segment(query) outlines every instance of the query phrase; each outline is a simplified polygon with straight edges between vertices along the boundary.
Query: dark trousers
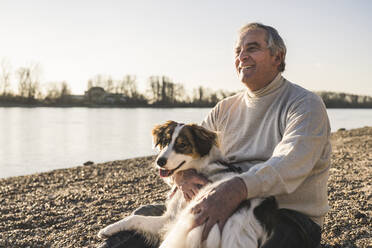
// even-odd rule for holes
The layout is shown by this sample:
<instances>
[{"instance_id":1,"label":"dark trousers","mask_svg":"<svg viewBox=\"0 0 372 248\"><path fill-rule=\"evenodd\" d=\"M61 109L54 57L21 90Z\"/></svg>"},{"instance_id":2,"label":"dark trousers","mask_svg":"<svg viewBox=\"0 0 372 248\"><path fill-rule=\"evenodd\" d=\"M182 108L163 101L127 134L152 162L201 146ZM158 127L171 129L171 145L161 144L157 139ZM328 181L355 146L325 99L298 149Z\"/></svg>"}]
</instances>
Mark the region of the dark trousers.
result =
<instances>
[{"instance_id":1,"label":"dark trousers","mask_svg":"<svg viewBox=\"0 0 372 248\"><path fill-rule=\"evenodd\" d=\"M285 209L278 209L278 222L274 229L273 235L261 248L316 248L320 247L321 233L321 228L309 218L305 215L293 210ZM141 235L126 231L114 235L98 247L103 248L119 248L123 247L130 248L156 248L158 245L149 246ZM135 211L133 214L158 216L161 215L165 208L161 205L148 205L140 208Z\"/></svg>"},{"instance_id":2,"label":"dark trousers","mask_svg":"<svg viewBox=\"0 0 372 248\"><path fill-rule=\"evenodd\" d=\"M278 222L274 229L273 235L261 248L293 248L297 247L306 248L316 248L320 247L321 235L321 230L320 226L315 223L309 218L305 215L293 210L285 209L278 209Z\"/></svg>"}]
</instances>

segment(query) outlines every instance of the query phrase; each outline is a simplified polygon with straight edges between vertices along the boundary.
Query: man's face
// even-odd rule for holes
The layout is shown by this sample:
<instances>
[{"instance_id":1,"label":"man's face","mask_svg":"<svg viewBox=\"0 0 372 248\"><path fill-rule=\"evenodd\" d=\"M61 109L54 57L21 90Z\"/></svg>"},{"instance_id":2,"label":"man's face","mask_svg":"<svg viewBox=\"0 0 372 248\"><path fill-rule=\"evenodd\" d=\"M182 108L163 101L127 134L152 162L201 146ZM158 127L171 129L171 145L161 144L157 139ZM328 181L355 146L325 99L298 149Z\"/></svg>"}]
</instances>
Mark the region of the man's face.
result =
<instances>
[{"instance_id":1,"label":"man's face","mask_svg":"<svg viewBox=\"0 0 372 248\"><path fill-rule=\"evenodd\" d=\"M254 91L264 87L274 79L278 72L278 66L281 62L280 56L275 55L271 55L270 51L267 47L266 38L266 31L262 29L255 29L244 33L239 37L235 49L235 66L240 80L250 89Z\"/></svg>"}]
</instances>

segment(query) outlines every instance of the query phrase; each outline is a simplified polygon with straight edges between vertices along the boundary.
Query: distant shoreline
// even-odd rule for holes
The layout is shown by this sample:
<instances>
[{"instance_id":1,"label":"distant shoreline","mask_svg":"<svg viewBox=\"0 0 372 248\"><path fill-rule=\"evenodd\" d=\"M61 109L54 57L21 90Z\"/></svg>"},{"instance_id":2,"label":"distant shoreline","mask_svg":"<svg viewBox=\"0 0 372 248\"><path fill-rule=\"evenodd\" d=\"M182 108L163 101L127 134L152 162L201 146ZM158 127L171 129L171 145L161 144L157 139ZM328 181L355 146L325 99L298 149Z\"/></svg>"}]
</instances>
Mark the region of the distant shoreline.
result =
<instances>
[{"instance_id":1,"label":"distant shoreline","mask_svg":"<svg viewBox=\"0 0 372 248\"><path fill-rule=\"evenodd\" d=\"M169 188L160 178L152 165L154 161L154 156L143 157L109 162L56 170L37 174L0 179L0 247L94 247L101 242L96 235L99 229L130 214L133 210L142 205L164 202ZM330 209L326 217L322 239L322 248L368 247L370 243L370 224L372 220L372 205L370 201L372 190L370 183L372 179L371 163L372 159L372 127L365 127L356 129L334 132L331 138L333 148L328 186Z\"/></svg>"},{"instance_id":2,"label":"distant shoreline","mask_svg":"<svg viewBox=\"0 0 372 248\"><path fill-rule=\"evenodd\" d=\"M178 108L211 108L214 106L207 106L199 105L201 106L195 105L197 106L173 105L135 105L131 106L111 105L88 105L90 106L82 105L40 105L34 104L36 105L20 104L0 104L1 109L2 108L125 108ZM333 107L327 107L327 109L372 109L372 107L362 107L358 106L352 107L335 107L331 106Z\"/></svg>"},{"instance_id":3,"label":"distant shoreline","mask_svg":"<svg viewBox=\"0 0 372 248\"><path fill-rule=\"evenodd\" d=\"M166 91L174 83L165 83L164 80L162 85L154 96L150 97L137 93L129 97L125 94L121 93L114 93L110 90L105 89L101 87L91 87L86 91L84 95L72 95L65 92L58 97L53 97L37 98L33 95L24 96L8 94L6 95L0 95L0 107L9 107L13 106L20 107L62 107L115 108L137 108L141 107L146 108L209 108L215 106L218 102L227 97L233 95L238 92L225 92L221 91L215 92L211 92L201 87L198 89L199 95L189 97L183 93L180 93L179 97L174 97L177 95L174 90ZM361 108L372 109L372 96L322 91L312 91L322 99L327 108L344 108L348 109ZM69 88L65 84L65 89Z\"/></svg>"},{"instance_id":4,"label":"distant shoreline","mask_svg":"<svg viewBox=\"0 0 372 248\"><path fill-rule=\"evenodd\" d=\"M7 108L19 107L26 108L37 108L41 107L46 108L77 108L75 107L84 108L210 108L214 106L194 105L196 106L176 105L130 105L126 106L118 105L38 105L40 104L31 105L25 104L27 105L21 104L0 104L0 107Z\"/></svg>"}]
</instances>

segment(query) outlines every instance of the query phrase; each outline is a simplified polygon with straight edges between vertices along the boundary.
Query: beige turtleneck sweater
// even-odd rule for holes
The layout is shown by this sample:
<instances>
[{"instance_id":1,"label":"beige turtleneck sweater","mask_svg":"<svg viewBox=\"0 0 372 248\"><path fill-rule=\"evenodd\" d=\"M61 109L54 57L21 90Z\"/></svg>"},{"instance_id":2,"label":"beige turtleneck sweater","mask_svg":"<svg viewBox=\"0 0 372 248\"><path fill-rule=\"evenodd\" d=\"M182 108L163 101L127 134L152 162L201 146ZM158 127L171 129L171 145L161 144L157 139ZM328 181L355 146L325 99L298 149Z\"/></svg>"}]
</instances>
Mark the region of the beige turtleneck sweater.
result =
<instances>
[{"instance_id":1,"label":"beige turtleneck sweater","mask_svg":"<svg viewBox=\"0 0 372 248\"><path fill-rule=\"evenodd\" d=\"M286 208L296 210L309 216L313 221L322 226L324 217L328 210L327 184L331 149L329 140L330 132L330 127L326 109L320 97L288 81L278 74L272 82L264 88L254 92L247 90L225 99L218 103L211 111L204 121L203 126L219 133L220 147L227 162L242 168L243 172L240 176L246 184L249 198L275 196L280 208Z\"/></svg>"}]
</instances>

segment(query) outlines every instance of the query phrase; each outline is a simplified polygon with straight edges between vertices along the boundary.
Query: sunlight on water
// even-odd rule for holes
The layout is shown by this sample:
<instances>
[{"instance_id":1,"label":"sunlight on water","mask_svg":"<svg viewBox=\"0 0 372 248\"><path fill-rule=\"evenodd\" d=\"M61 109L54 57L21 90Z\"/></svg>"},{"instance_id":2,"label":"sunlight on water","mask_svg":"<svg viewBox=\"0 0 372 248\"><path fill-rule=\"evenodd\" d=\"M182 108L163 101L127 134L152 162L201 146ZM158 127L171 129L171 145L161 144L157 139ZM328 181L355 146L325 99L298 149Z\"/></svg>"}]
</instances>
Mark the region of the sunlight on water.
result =
<instances>
[{"instance_id":1,"label":"sunlight on water","mask_svg":"<svg viewBox=\"0 0 372 248\"><path fill-rule=\"evenodd\" d=\"M173 120L188 123L200 123L210 110L203 108L165 109L140 108L126 109L102 108L0 108L0 178L5 177L28 174L81 165L87 161L102 162L136 157L156 154L152 148L151 133L152 127L167 120ZM348 129L372 125L372 109L328 109L332 131L342 128Z\"/></svg>"},{"instance_id":2,"label":"sunlight on water","mask_svg":"<svg viewBox=\"0 0 372 248\"><path fill-rule=\"evenodd\" d=\"M89 160L97 163L114 160L130 158L155 154L152 148L151 131L154 125L169 120L174 120L182 122L188 122L200 123L210 109L152 109L144 108L120 109L100 108L96 109L82 108L0 108L0 177L28 174L43 171L80 165Z\"/></svg>"}]
</instances>

